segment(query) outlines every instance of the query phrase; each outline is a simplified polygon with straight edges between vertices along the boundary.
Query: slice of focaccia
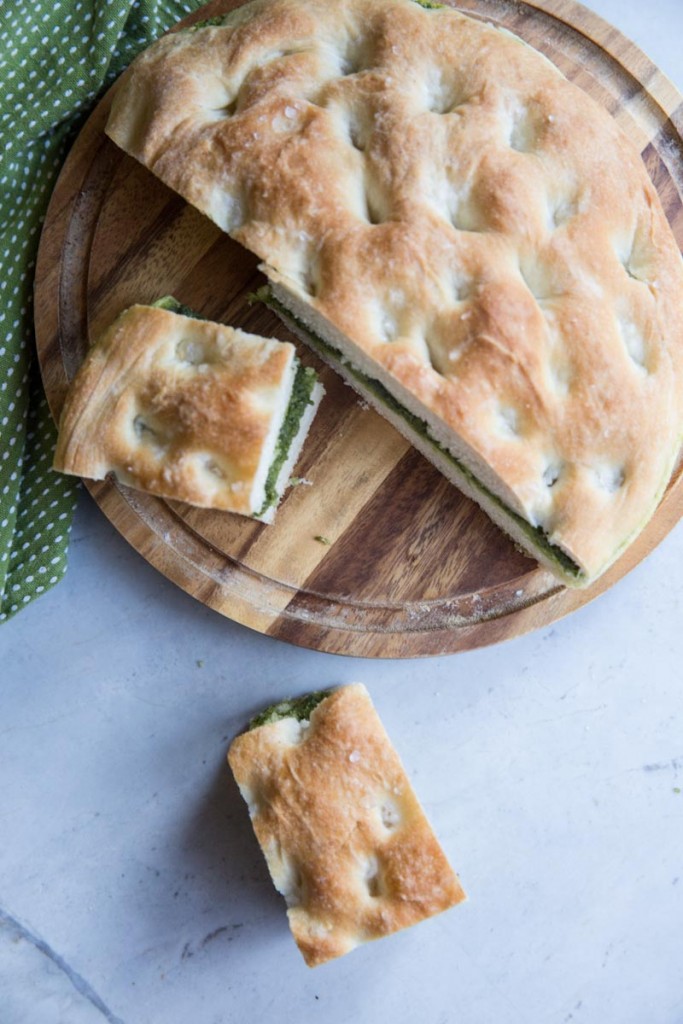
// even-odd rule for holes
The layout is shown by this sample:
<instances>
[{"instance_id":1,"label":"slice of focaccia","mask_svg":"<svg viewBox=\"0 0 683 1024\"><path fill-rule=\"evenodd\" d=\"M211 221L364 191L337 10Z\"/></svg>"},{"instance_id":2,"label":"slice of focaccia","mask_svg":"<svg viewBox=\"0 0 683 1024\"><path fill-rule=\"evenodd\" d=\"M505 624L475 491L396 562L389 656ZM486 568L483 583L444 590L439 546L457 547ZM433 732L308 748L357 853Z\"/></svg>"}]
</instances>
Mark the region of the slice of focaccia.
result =
<instances>
[{"instance_id":1,"label":"slice of focaccia","mask_svg":"<svg viewBox=\"0 0 683 1024\"><path fill-rule=\"evenodd\" d=\"M227 758L245 801L276 888L286 897L291 931L309 967L342 955L365 941L382 937L432 916L466 898L428 822L363 684L355 684L331 691L322 691L272 706L250 723L250 730L234 739Z\"/></svg>"},{"instance_id":2,"label":"slice of focaccia","mask_svg":"<svg viewBox=\"0 0 683 1024\"><path fill-rule=\"evenodd\" d=\"M200 318L168 296L154 305L135 305L122 312L91 349L71 385L60 422L54 469L97 480L112 472L123 484L154 494L204 507L235 512L271 522L323 393L314 371L301 365L291 344L257 336Z\"/></svg>"},{"instance_id":3,"label":"slice of focaccia","mask_svg":"<svg viewBox=\"0 0 683 1024\"><path fill-rule=\"evenodd\" d=\"M568 584L584 586L603 572L644 527L664 492L680 449L683 401L683 267L681 256L640 156L610 116L539 53L508 33L439 5L402 0L257 0L205 25L166 36L138 58L119 84L106 130L113 140L262 259L271 284L267 299L286 321L513 538Z\"/></svg>"}]
</instances>

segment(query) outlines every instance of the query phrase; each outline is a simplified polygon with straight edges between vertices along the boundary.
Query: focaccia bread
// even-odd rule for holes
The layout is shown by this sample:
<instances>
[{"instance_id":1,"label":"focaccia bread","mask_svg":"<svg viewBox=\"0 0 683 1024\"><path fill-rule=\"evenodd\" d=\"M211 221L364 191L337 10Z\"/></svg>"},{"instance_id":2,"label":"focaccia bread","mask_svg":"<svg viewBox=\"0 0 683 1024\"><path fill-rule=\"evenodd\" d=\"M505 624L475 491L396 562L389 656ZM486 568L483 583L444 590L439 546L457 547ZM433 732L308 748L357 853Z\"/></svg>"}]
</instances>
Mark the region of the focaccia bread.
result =
<instances>
[{"instance_id":1,"label":"focaccia bread","mask_svg":"<svg viewBox=\"0 0 683 1024\"><path fill-rule=\"evenodd\" d=\"M361 943L393 933L455 905L465 897L411 787L408 778L363 685L355 684L331 691L321 691L293 701L281 702L253 720L248 731L234 739L227 757L248 809L275 886L286 898L290 928L308 966L315 966L349 951Z\"/></svg>"},{"instance_id":2,"label":"focaccia bread","mask_svg":"<svg viewBox=\"0 0 683 1024\"><path fill-rule=\"evenodd\" d=\"M604 109L564 78L547 59L512 35L445 7L402 0L258 0L211 24L166 36L138 58L119 84L106 130L114 141L261 258L272 286L266 300L381 412L516 540L567 583L585 586L606 569L649 520L670 478L680 448L683 404L683 263L641 156Z\"/></svg>"},{"instance_id":3,"label":"focaccia bread","mask_svg":"<svg viewBox=\"0 0 683 1024\"><path fill-rule=\"evenodd\" d=\"M157 495L204 507L230 511L271 521L322 395L314 370L301 366L293 345L264 338L199 318L169 297L154 305L135 305L123 311L92 347L70 387L60 422L54 469L99 481L111 472L123 483Z\"/></svg>"}]
</instances>

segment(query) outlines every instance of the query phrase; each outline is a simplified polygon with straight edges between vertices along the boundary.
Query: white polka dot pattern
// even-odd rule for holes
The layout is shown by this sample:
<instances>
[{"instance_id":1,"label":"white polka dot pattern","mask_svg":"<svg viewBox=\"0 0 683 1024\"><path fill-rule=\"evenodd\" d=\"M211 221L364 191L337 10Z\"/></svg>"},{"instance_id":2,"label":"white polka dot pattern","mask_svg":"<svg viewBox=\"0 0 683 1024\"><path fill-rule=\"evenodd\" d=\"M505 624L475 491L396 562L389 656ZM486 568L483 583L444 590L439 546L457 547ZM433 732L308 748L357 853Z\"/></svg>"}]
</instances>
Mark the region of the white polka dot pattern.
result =
<instances>
[{"instance_id":1,"label":"white polka dot pattern","mask_svg":"<svg viewBox=\"0 0 683 1024\"><path fill-rule=\"evenodd\" d=\"M199 6L201 0L16 0L0 7L0 135L3 141L0 157L0 623L58 582L65 572L68 540L77 489L73 481L50 471L56 435L34 362L32 291L36 249L50 193L68 145L95 100L137 53L175 22Z\"/></svg>"}]
</instances>

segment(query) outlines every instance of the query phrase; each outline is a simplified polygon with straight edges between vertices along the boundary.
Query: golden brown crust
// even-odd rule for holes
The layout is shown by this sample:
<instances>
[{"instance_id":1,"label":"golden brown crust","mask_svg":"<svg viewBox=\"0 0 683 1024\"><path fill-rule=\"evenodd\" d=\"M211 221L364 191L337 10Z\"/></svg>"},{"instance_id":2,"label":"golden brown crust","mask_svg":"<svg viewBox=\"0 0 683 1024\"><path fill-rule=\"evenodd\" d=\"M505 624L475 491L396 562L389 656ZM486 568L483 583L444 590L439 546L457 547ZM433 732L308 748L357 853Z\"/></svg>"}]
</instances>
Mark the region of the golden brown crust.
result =
<instances>
[{"instance_id":1,"label":"golden brown crust","mask_svg":"<svg viewBox=\"0 0 683 1024\"><path fill-rule=\"evenodd\" d=\"M101 479L111 471L125 484L162 496L202 506L249 514L259 510L264 488L254 488L259 477L263 477L263 457L270 463L267 441L279 427L290 389L294 346L254 336L219 324L187 317L159 308L136 305L123 312L90 350L69 391L61 419L54 468L91 479Z\"/></svg>"},{"instance_id":2,"label":"golden brown crust","mask_svg":"<svg viewBox=\"0 0 683 1024\"><path fill-rule=\"evenodd\" d=\"M365 941L387 935L442 911L466 898L423 812L364 686L355 684L336 690L313 710L308 728L291 718L256 728L234 739L227 759L250 810L253 826L277 888L287 897L290 927L308 965L314 966L343 954Z\"/></svg>"},{"instance_id":3,"label":"golden brown crust","mask_svg":"<svg viewBox=\"0 0 683 1024\"><path fill-rule=\"evenodd\" d=\"M650 517L669 477L680 442L683 399L683 263L641 158L607 113L533 50L507 34L448 9L426 10L407 0L256 0L219 26L164 38L137 60L117 94L107 130L115 141L267 262L270 272L326 322L341 330L380 378L406 388L430 421L445 424L489 487L572 556L591 578L603 571Z\"/></svg>"}]
</instances>

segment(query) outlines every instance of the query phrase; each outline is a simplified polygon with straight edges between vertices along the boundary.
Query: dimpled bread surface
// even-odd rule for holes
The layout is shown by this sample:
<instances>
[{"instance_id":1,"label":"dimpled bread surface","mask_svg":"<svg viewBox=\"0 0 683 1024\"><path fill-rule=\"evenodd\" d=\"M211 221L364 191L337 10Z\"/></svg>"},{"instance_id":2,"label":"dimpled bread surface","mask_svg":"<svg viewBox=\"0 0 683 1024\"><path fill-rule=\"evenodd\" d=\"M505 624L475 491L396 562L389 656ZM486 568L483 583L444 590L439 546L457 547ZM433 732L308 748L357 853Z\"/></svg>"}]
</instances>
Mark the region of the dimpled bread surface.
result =
<instances>
[{"instance_id":1,"label":"dimpled bread surface","mask_svg":"<svg viewBox=\"0 0 683 1024\"><path fill-rule=\"evenodd\" d=\"M291 930L306 961L311 967L346 953L363 942L390 934L451 907L466 898L424 814L406 774L362 683L336 689L313 710L308 723L289 717L251 730L235 738L229 752L230 766L249 808L254 830L265 855L274 884L286 899Z\"/></svg>"}]
</instances>

